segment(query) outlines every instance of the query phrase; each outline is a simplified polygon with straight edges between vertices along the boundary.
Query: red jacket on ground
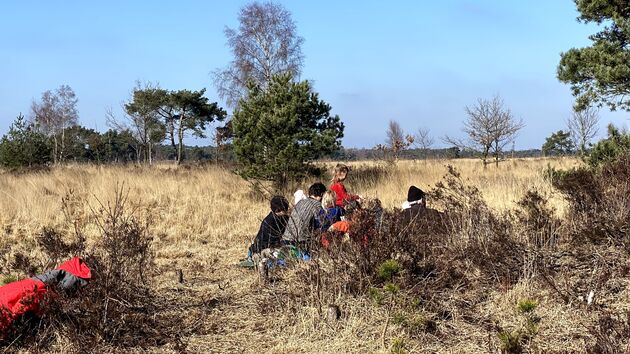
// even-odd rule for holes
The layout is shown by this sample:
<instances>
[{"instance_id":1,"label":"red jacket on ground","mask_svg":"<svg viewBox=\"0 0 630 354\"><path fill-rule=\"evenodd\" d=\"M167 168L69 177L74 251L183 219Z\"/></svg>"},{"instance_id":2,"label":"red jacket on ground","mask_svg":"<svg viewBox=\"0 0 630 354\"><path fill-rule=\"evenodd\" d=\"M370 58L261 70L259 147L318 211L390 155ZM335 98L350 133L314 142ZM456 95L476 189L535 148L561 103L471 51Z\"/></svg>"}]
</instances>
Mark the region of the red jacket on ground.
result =
<instances>
[{"instance_id":1,"label":"red jacket on ground","mask_svg":"<svg viewBox=\"0 0 630 354\"><path fill-rule=\"evenodd\" d=\"M37 315L41 314L40 302L44 297L47 292L47 286L41 281L36 279L30 278L8 284L0 287L0 336L12 325L13 321L25 314L30 312ZM75 276L82 279L91 279L91 270L77 256L59 265L58 270L62 270Z\"/></svg>"},{"instance_id":2,"label":"red jacket on ground","mask_svg":"<svg viewBox=\"0 0 630 354\"><path fill-rule=\"evenodd\" d=\"M337 197L335 205L343 208L344 206L344 201L348 201L360 199L358 195L349 194L346 189L342 182L336 182L336 183L331 184L330 189L336 193L336 197Z\"/></svg>"}]
</instances>

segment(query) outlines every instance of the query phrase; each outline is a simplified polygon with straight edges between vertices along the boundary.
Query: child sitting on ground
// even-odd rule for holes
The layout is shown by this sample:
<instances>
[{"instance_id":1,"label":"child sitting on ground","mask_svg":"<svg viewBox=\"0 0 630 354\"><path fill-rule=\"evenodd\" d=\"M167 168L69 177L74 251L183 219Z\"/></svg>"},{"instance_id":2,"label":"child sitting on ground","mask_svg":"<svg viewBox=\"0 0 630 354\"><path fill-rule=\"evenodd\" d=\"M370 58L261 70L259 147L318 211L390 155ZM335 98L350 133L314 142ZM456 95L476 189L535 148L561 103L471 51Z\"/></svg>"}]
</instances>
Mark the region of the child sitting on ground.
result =
<instances>
[{"instance_id":1,"label":"child sitting on ground","mask_svg":"<svg viewBox=\"0 0 630 354\"><path fill-rule=\"evenodd\" d=\"M408 191L407 201L402 204L404 219L403 221L405 225L408 225L421 215L425 211L426 207L426 196L424 192L420 189L412 185Z\"/></svg>"},{"instance_id":2,"label":"child sitting on ground","mask_svg":"<svg viewBox=\"0 0 630 354\"><path fill-rule=\"evenodd\" d=\"M251 257L262 255L260 256L264 257L268 256L264 253L271 253L273 250L282 246L282 236L286 228L288 220L288 210L289 204L286 198L279 196L274 196L270 203L271 211L264 219L261 223L259 230L255 238L248 251L248 257L241 262L241 266L248 267L254 267L254 262Z\"/></svg>"},{"instance_id":3,"label":"child sitting on ground","mask_svg":"<svg viewBox=\"0 0 630 354\"><path fill-rule=\"evenodd\" d=\"M326 191L322 199L322 209L317 219L317 223L316 227L322 231L327 231L330 226L337 222L341 220L341 209L335 205L336 201L336 196L335 192L331 191Z\"/></svg>"},{"instance_id":4,"label":"child sitting on ground","mask_svg":"<svg viewBox=\"0 0 630 354\"><path fill-rule=\"evenodd\" d=\"M311 240L314 233L316 231L317 219L322 209L321 201L323 196L326 191L326 187L321 183L316 183L311 185L308 191L309 197L298 202L295 206L288 221L287 226L282 237L284 244L295 246L301 253L309 254Z\"/></svg>"}]
</instances>

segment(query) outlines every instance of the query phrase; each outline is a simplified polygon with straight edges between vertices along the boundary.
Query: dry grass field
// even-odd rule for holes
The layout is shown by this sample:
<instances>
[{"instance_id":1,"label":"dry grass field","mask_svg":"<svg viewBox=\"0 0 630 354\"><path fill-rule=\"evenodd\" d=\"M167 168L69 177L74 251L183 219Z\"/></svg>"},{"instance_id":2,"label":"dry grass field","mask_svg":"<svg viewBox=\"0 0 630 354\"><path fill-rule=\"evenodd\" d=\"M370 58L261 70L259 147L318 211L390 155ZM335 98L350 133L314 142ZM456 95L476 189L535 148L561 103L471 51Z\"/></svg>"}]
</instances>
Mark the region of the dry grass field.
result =
<instances>
[{"instance_id":1,"label":"dry grass field","mask_svg":"<svg viewBox=\"0 0 630 354\"><path fill-rule=\"evenodd\" d=\"M189 325L197 330L181 337L190 352L316 352L320 353L343 352L372 353L403 349L408 352L485 352L495 350L500 346L497 337L458 317L440 324L440 336L411 337L393 322L383 337L384 308L372 305L368 297L341 297L334 299L344 312L342 320L333 324L323 321L315 308L306 306L295 308L289 303L286 311L265 311L264 306L274 295L276 285L260 286L256 272L237 267L268 208L268 203L250 189L249 184L228 170L213 166L188 168L162 165L153 167L73 166L55 168L50 171L17 175L6 173L0 174L0 249L13 254L22 253L36 260L36 265L42 269L51 265L35 246L34 239L44 226L70 230L69 218L83 224L88 233L88 245L97 234L92 218L94 212L114 198L117 188L123 187L138 219L148 221L154 240L152 246L159 272L153 286L175 299L179 297L199 300L203 305L182 308L189 313ZM579 165L576 159L516 159L483 168L479 160L425 161L401 161L395 165L384 165L392 173L382 178L352 172L346 184L352 192L381 199L386 208L398 207L405 199L407 189L412 183L427 191L446 173L446 164L452 164L460 171L466 182L479 188L490 207L498 211L510 210L528 189L535 188L549 198L560 215L566 204L543 177L543 171L549 166L563 169ZM480 310L502 325L523 321L513 308L520 299L536 296L543 318L535 340L540 351L579 352L584 351L583 330L579 325L585 313L575 313L570 307L525 280L504 291L487 293ZM61 337L51 347L53 351L77 350ZM0 279L10 275L26 277L5 264L0 264ZM157 352L173 351L169 344L148 349ZM294 274L288 271L281 283L290 282ZM177 269L183 270L184 282L178 283ZM60 211L64 197L68 206L66 214ZM358 162L351 165L358 171L367 164ZM105 347L99 350L120 351L114 347Z\"/></svg>"}]
</instances>

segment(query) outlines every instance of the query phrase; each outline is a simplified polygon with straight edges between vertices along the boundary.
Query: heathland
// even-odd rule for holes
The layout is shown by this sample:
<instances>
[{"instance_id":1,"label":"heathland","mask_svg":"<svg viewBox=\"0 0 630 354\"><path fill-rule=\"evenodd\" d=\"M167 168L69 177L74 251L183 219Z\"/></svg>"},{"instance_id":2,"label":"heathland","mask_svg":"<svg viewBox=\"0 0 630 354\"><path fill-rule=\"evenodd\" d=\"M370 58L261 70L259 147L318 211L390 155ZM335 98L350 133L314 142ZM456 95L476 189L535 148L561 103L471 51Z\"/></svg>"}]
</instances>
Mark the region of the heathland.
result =
<instances>
[{"instance_id":1,"label":"heathland","mask_svg":"<svg viewBox=\"0 0 630 354\"><path fill-rule=\"evenodd\" d=\"M383 277L382 270L372 279L365 273L326 273L327 265L317 260L274 271L272 283L262 284L256 271L237 267L268 208L268 196L223 166L177 166L164 164L155 166L112 166L68 165L37 172L0 173L0 251L0 279L18 279L31 275L22 267L16 267L16 258L28 260L34 272L52 267L52 258L40 248L42 235L56 229L65 245L75 242L78 227L85 238L85 250L89 250L103 238L98 217L122 193L127 199L125 211L146 228L153 265L147 284L163 306L151 307L152 315L176 314L178 334L161 337L153 343L95 338L97 351L170 351L184 348L191 352L478 352L527 349L548 352L582 352L599 342L598 321L604 321L603 311L625 309L629 301L626 276L613 277L619 292L605 300L599 297L605 286L599 272L610 272L615 266L586 259L576 261L594 280L579 292L570 279L540 271L537 256L558 248L548 242L537 246L523 233L528 227L510 229L505 247L490 231L474 236L485 250L477 255L502 268L512 264L499 261L504 246L506 258L514 258L517 269L502 270L461 258L457 251L470 252L473 235L461 236L470 231L483 232L483 225L466 228L448 226L449 240L431 239L432 271L418 266L407 270L405 257L391 254L397 278ZM570 158L510 160L484 168L479 160L428 160L391 163L355 162L346 184L350 190L369 198L378 198L393 219L411 184L442 197L434 187L441 181L454 188L443 180L451 165L460 173L459 184L478 188L484 207L469 208L470 220L477 220L472 213L486 213L504 221L512 211L528 207L520 201L533 189L544 201L542 227L565 228L551 220L564 220L571 203L549 182L552 169L567 169L581 165L581 161ZM81 350L79 342L61 330L54 334L46 341L23 342L24 348L60 352ZM321 310L334 303L342 311L339 319L331 320ZM367 285L360 286L342 278L351 274L365 274ZM449 205L428 199L428 205L442 211ZM329 256L321 258L344 267L354 266ZM330 281L320 279L312 269L315 264ZM488 228L497 228L503 221L489 221ZM474 204L473 192L464 196ZM306 188L313 179L295 187ZM62 326L63 320L47 326ZM444 254L434 250L445 246ZM408 244L422 245L418 240Z\"/></svg>"}]
</instances>

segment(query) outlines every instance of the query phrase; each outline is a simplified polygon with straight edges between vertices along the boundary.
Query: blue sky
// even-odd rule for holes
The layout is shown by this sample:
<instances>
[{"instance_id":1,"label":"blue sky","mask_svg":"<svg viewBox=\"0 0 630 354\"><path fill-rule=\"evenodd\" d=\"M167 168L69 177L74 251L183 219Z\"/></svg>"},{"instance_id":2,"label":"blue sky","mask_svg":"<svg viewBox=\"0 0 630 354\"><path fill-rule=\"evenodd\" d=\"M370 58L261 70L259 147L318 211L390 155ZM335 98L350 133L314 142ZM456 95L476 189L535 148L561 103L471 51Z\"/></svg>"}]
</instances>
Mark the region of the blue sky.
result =
<instances>
[{"instance_id":1,"label":"blue sky","mask_svg":"<svg viewBox=\"0 0 630 354\"><path fill-rule=\"evenodd\" d=\"M550 133L564 128L573 100L568 86L558 82L554 75L561 51L590 44L587 36L597 31L595 26L577 23L574 2L569 0L536 1L462 0L428 1L286 1L280 1L292 14L304 43L305 62L302 78L312 80L315 88L347 125L343 144L348 147L371 147L384 141L387 122L395 118L405 130L412 132L419 127L429 128L440 146L439 136L459 134L465 116L464 107L474 103L478 97L487 98L499 93L516 116L522 118L526 125L516 142L517 148L539 148ZM218 100L209 72L225 65L232 59L223 32L224 26L237 27L237 12L248 1L80 1L8 0L0 3L0 133L4 133L19 112L28 113L31 101L39 98L43 91L68 83L79 97L80 123L88 127L106 131L105 111L111 107L120 115L120 103L127 99L136 80L156 82L166 89L207 89L207 96L213 101ZM630 113L602 111L601 134L608 122L627 126ZM207 143L190 139L190 143Z\"/></svg>"}]
</instances>

